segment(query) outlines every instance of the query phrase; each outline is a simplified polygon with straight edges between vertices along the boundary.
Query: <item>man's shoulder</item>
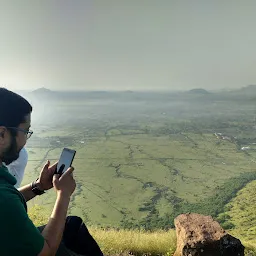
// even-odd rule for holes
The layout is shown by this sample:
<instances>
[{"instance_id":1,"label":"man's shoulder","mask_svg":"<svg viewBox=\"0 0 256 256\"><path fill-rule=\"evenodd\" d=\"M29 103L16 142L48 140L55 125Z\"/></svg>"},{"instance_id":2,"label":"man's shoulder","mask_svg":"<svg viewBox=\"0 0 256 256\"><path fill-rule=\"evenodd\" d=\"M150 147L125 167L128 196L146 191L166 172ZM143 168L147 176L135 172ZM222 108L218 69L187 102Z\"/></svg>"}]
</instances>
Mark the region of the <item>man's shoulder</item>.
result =
<instances>
[{"instance_id":1,"label":"man's shoulder","mask_svg":"<svg viewBox=\"0 0 256 256\"><path fill-rule=\"evenodd\" d=\"M3 200L5 202L7 200L12 203L16 201L16 200L11 201L13 200L11 199L16 199L21 202L24 203L24 199L22 195L12 184L6 183L1 183L0 186L0 193L1 195L0 200L0 204Z\"/></svg>"},{"instance_id":2,"label":"man's shoulder","mask_svg":"<svg viewBox=\"0 0 256 256\"><path fill-rule=\"evenodd\" d=\"M0 219L2 215L5 214L5 211L3 211L3 207L6 211L10 210L12 207L12 209L16 209L22 207L23 210L27 211L27 207L26 202L22 194L11 184L5 183L7 184L1 183L0 186L0 195L1 193L0 202L0 209L2 209L0 212Z\"/></svg>"},{"instance_id":3,"label":"man's shoulder","mask_svg":"<svg viewBox=\"0 0 256 256\"><path fill-rule=\"evenodd\" d=\"M0 218L2 219L0 237L1 244L0 249L0 255L38 255L42 249L44 244L44 239L38 230L34 225L27 214L26 207L23 196L14 188L8 185L4 186L0 184L0 195L1 193L0 202Z\"/></svg>"},{"instance_id":4,"label":"man's shoulder","mask_svg":"<svg viewBox=\"0 0 256 256\"><path fill-rule=\"evenodd\" d=\"M0 196L1 194L0 200L1 202L11 198L18 199L20 199L22 202L24 198L23 196L14 186L16 182L15 176L14 178L12 174L10 174L7 168L3 166L2 169L1 171L0 169ZM0 208L1 210L1 206Z\"/></svg>"}]
</instances>

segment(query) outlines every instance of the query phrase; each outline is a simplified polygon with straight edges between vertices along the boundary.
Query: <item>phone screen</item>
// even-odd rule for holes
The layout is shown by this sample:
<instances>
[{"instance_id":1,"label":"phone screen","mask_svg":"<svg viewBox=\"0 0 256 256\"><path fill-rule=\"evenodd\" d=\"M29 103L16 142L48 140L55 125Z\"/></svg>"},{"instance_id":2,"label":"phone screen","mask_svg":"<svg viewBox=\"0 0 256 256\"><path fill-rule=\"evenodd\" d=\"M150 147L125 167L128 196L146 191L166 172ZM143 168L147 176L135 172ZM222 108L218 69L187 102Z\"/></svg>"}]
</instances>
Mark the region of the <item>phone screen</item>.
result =
<instances>
[{"instance_id":1,"label":"phone screen","mask_svg":"<svg viewBox=\"0 0 256 256\"><path fill-rule=\"evenodd\" d=\"M64 148L62 152L59 160L57 166L57 172L58 174L62 174L67 171L67 170L72 164L76 151L66 148Z\"/></svg>"}]
</instances>

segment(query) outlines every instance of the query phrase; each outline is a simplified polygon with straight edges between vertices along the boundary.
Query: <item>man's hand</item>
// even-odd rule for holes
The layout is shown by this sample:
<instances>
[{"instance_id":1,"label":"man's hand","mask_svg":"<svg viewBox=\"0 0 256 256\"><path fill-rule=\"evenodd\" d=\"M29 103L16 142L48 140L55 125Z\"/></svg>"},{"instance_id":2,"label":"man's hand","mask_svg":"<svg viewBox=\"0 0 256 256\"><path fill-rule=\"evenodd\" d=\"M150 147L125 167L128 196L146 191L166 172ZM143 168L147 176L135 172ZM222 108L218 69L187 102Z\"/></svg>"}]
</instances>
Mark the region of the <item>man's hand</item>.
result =
<instances>
[{"instance_id":1,"label":"man's hand","mask_svg":"<svg viewBox=\"0 0 256 256\"><path fill-rule=\"evenodd\" d=\"M76 187L76 183L73 177L73 173L74 169L75 168L71 167L61 176L57 174L56 173L53 177L53 181L54 187L56 191L58 196L70 197L73 193Z\"/></svg>"},{"instance_id":2,"label":"man's hand","mask_svg":"<svg viewBox=\"0 0 256 256\"><path fill-rule=\"evenodd\" d=\"M41 171L39 178L37 181L37 185L40 190L48 190L52 188L53 186L53 182L52 182L55 170L56 170L57 166L57 162L51 166L50 165L50 161L48 160Z\"/></svg>"}]
</instances>

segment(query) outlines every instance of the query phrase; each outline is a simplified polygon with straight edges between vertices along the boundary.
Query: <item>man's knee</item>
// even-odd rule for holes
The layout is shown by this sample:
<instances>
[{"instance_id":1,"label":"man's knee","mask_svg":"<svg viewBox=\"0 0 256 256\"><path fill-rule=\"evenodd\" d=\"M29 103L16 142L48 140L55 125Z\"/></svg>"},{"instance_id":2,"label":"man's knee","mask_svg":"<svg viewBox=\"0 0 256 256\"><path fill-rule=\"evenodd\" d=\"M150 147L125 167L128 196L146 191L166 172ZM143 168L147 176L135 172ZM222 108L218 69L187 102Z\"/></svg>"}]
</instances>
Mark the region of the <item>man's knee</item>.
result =
<instances>
[{"instance_id":1,"label":"man's knee","mask_svg":"<svg viewBox=\"0 0 256 256\"><path fill-rule=\"evenodd\" d=\"M70 231L78 231L81 227L82 226L84 227L82 228L87 230L87 228L84 223L82 219L83 218L81 218L77 216L67 216L66 220L65 229L71 230L70 229L72 230Z\"/></svg>"},{"instance_id":2,"label":"man's knee","mask_svg":"<svg viewBox=\"0 0 256 256\"><path fill-rule=\"evenodd\" d=\"M73 222L75 222L80 223L78 222L82 223L83 221L80 217L76 216L67 216L66 219L66 223L72 221Z\"/></svg>"},{"instance_id":3,"label":"man's knee","mask_svg":"<svg viewBox=\"0 0 256 256\"><path fill-rule=\"evenodd\" d=\"M72 220L83 221L80 217L76 216L74 216L70 215L72 216L67 216L67 220L74 219Z\"/></svg>"},{"instance_id":4,"label":"man's knee","mask_svg":"<svg viewBox=\"0 0 256 256\"><path fill-rule=\"evenodd\" d=\"M65 245L71 250L76 253L84 255L92 255L96 256L100 255L101 256L103 255L97 243L94 239L90 234L87 228L80 217L74 216L68 216L66 222L66 224L63 236L63 240Z\"/></svg>"}]
</instances>

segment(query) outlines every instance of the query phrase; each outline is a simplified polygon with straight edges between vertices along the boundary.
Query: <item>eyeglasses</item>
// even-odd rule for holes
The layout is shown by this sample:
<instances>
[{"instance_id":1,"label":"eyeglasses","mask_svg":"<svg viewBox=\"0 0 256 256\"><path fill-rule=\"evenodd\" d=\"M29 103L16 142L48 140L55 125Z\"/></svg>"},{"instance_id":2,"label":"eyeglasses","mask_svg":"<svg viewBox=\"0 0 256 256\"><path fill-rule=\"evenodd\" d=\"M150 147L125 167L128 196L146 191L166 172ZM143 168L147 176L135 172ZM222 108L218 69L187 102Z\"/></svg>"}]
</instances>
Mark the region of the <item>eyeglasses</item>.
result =
<instances>
[{"instance_id":1,"label":"eyeglasses","mask_svg":"<svg viewBox=\"0 0 256 256\"><path fill-rule=\"evenodd\" d=\"M34 131L29 130L21 129L23 128L11 127L5 127L8 129L17 130L15 131L20 131L26 134L26 138L28 139L32 136L33 132Z\"/></svg>"}]
</instances>

